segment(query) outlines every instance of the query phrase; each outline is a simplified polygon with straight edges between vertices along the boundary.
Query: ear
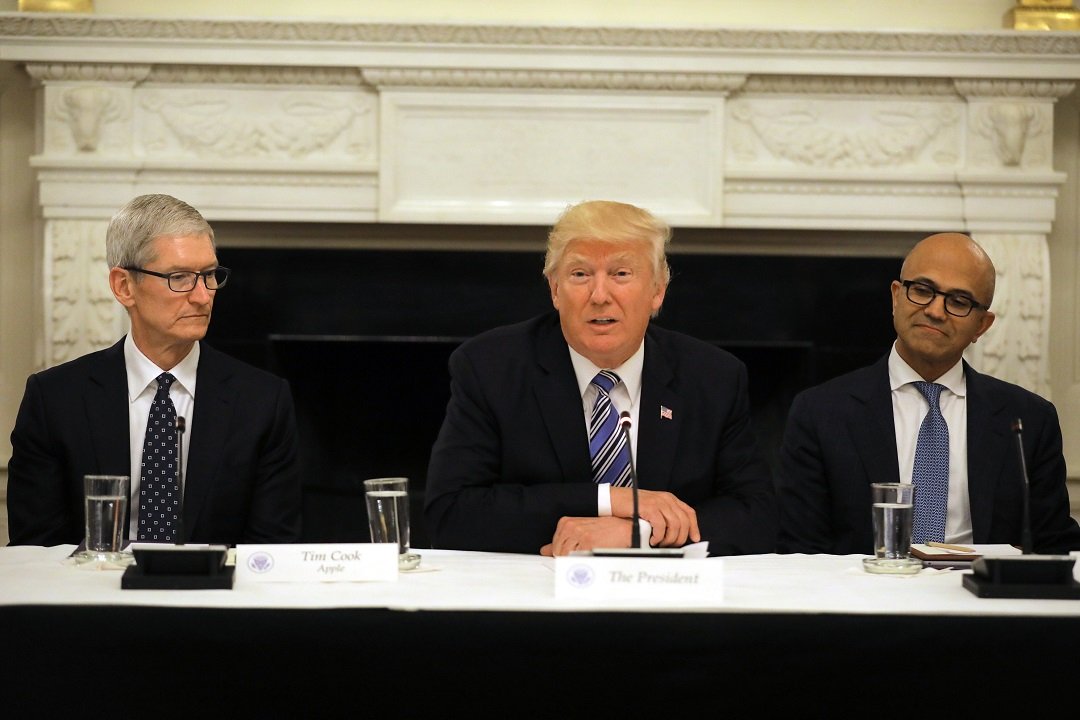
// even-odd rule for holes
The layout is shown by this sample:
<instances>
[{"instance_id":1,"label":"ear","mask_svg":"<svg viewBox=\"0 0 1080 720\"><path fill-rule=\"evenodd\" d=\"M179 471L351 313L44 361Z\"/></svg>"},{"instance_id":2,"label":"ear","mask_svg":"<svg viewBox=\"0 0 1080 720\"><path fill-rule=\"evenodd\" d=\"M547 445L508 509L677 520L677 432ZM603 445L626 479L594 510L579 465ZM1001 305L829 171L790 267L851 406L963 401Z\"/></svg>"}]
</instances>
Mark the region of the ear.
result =
<instances>
[{"instance_id":1,"label":"ear","mask_svg":"<svg viewBox=\"0 0 1080 720\"><path fill-rule=\"evenodd\" d=\"M558 284L556 279L552 276L548 276L547 280L548 280L549 289L553 306L556 310L559 308L558 297Z\"/></svg>"},{"instance_id":2,"label":"ear","mask_svg":"<svg viewBox=\"0 0 1080 720\"><path fill-rule=\"evenodd\" d=\"M899 281L893 280L890 287L891 292L892 314L895 316L898 304L904 298L904 287Z\"/></svg>"},{"instance_id":3,"label":"ear","mask_svg":"<svg viewBox=\"0 0 1080 720\"><path fill-rule=\"evenodd\" d=\"M977 332L970 342L975 343L992 325L996 318L995 314L987 310L983 315Z\"/></svg>"},{"instance_id":4,"label":"ear","mask_svg":"<svg viewBox=\"0 0 1080 720\"><path fill-rule=\"evenodd\" d=\"M134 279L131 272L118 267L112 267L109 273L109 282L110 288L114 296L124 307L129 308L135 304L134 289Z\"/></svg>"},{"instance_id":5,"label":"ear","mask_svg":"<svg viewBox=\"0 0 1080 720\"><path fill-rule=\"evenodd\" d=\"M666 295L666 289L667 285L662 283L658 283L653 297L651 301L651 306L652 314L655 315L660 310Z\"/></svg>"}]
</instances>

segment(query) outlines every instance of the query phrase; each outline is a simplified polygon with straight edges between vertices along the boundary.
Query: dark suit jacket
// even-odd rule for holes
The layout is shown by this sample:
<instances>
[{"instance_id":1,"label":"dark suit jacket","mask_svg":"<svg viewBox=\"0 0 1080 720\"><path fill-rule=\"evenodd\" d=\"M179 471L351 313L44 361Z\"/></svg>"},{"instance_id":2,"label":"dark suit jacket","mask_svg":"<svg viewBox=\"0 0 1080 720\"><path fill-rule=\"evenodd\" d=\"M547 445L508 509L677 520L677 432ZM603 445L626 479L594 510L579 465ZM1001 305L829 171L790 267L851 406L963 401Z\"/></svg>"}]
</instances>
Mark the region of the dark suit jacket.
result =
<instances>
[{"instance_id":1,"label":"dark suit jacket","mask_svg":"<svg viewBox=\"0 0 1080 720\"><path fill-rule=\"evenodd\" d=\"M301 491L297 465L297 432L291 393L286 381L231 358L202 342L185 481L184 506L184 541L202 543L288 543L300 539ZM127 379L122 340L115 345L30 376L11 437L13 449L8 480L10 544L56 545L82 542L85 533L82 479L85 474L139 475L130 465Z\"/></svg>"},{"instance_id":2,"label":"dark suit jacket","mask_svg":"<svg viewBox=\"0 0 1080 720\"><path fill-rule=\"evenodd\" d=\"M780 552L830 553L834 554L873 553L870 482L900 482L887 356L876 363L799 393L791 407L781 449L777 486L781 510ZM974 371L965 361L967 401L968 475L973 543L1021 544L1023 478L1012 423L1022 418L1024 456L1030 480L1032 534L1036 551L1049 553L1080 549L1080 529L1070 516L1061 433L1055 408L1046 400L1022 388Z\"/></svg>"},{"instance_id":3,"label":"dark suit jacket","mask_svg":"<svg viewBox=\"0 0 1080 720\"><path fill-rule=\"evenodd\" d=\"M535 553L552 539L559 517L597 515L597 489L593 482L582 401L557 313L552 312L529 321L489 331L463 344L450 356L451 400L428 467L425 512L434 547L474 550ZM759 455L750 425L746 370L743 364L729 353L687 336L652 326L646 333L636 464L641 489L668 490L695 508L703 539L710 541L710 554L760 553L774 551L777 517L769 468ZM671 409L671 419L661 418L661 406Z\"/></svg>"}]
</instances>

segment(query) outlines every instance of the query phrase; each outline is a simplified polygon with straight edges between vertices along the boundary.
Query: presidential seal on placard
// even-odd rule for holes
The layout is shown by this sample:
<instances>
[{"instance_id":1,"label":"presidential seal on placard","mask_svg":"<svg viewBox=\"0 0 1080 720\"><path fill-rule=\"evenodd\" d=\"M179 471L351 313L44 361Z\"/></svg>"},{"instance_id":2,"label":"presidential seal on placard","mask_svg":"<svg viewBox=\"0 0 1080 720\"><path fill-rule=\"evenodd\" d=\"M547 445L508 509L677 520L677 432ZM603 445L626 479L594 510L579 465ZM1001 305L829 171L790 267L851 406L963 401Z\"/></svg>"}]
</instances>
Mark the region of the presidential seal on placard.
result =
<instances>
[{"instance_id":1,"label":"presidential seal on placard","mask_svg":"<svg viewBox=\"0 0 1080 720\"><path fill-rule=\"evenodd\" d=\"M593 584L594 578L594 573L592 568L587 565L580 564L571 566L567 572L567 581L572 586L580 588L586 588Z\"/></svg>"},{"instance_id":2,"label":"presidential seal on placard","mask_svg":"<svg viewBox=\"0 0 1080 720\"><path fill-rule=\"evenodd\" d=\"M271 570L274 565L274 561L273 556L266 552L261 551L252 554L247 561L247 565L250 570L255 573L265 573Z\"/></svg>"}]
</instances>

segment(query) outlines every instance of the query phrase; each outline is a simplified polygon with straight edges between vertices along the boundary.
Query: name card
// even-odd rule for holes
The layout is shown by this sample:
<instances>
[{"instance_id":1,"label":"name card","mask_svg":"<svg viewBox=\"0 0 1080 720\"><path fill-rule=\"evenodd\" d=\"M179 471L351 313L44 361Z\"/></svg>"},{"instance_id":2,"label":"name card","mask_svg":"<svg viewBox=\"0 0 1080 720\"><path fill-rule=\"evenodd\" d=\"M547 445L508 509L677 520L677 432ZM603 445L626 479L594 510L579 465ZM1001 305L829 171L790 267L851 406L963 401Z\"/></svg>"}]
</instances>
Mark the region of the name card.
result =
<instances>
[{"instance_id":1,"label":"name card","mask_svg":"<svg viewBox=\"0 0 1080 720\"><path fill-rule=\"evenodd\" d=\"M398 543L356 543L352 544L299 544L237 545L236 550L236 574L239 582L333 582L396 581L398 577Z\"/></svg>"},{"instance_id":2,"label":"name card","mask_svg":"<svg viewBox=\"0 0 1080 720\"><path fill-rule=\"evenodd\" d=\"M555 560L555 595L557 599L593 601L603 603L629 599L654 601L665 606L695 605L716 605L723 601L723 559L709 559L572 556L559 556Z\"/></svg>"}]
</instances>

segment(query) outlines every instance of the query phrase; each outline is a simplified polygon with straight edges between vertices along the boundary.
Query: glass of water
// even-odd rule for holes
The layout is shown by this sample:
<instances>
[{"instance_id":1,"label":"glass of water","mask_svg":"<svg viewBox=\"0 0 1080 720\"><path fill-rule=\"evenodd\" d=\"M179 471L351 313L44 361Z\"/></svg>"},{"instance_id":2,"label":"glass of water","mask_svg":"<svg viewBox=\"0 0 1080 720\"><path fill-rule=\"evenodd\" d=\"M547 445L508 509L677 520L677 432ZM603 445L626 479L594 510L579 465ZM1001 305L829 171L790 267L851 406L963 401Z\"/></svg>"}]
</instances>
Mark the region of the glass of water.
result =
<instances>
[{"instance_id":1,"label":"glass of water","mask_svg":"<svg viewBox=\"0 0 1080 720\"><path fill-rule=\"evenodd\" d=\"M123 552L124 527L127 520L130 481L129 476L113 475L85 475L84 480L85 535L85 548L76 558L81 562L92 562L128 564L132 559L129 553Z\"/></svg>"},{"instance_id":2,"label":"glass of water","mask_svg":"<svg viewBox=\"0 0 1080 720\"><path fill-rule=\"evenodd\" d=\"M874 557L864 559L864 569L870 572L893 574L908 574L918 572L923 567L920 559L912 557L910 551L914 504L915 485L902 483L873 483L871 487L872 499L872 517L874 540Z\"/></svg>"},{"instance_id":3,"label":"glass of water","mask_svg":"<svg viewBox=\"0 0 1080 720\"><path fill-rule=\"evenodd\" d=\"M389 477L364 480L365 497L371 541L375 543L397 543L399 548L399 569L406 570L416 568L420 562L420 555L410 552L410 540L408 478L403 477Z\"/></svg>"}]
</instances>

